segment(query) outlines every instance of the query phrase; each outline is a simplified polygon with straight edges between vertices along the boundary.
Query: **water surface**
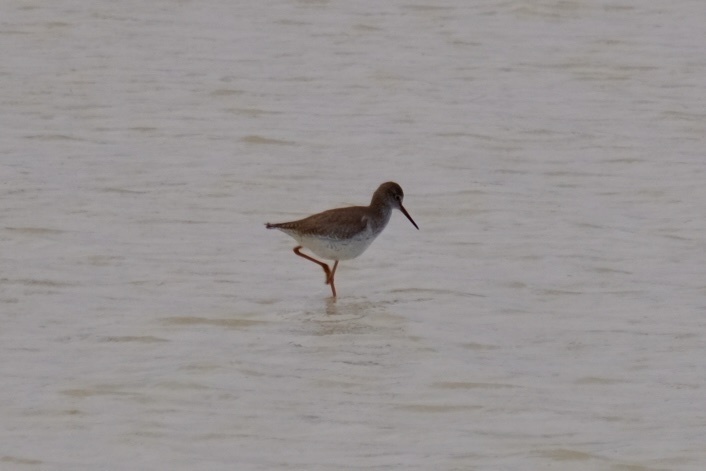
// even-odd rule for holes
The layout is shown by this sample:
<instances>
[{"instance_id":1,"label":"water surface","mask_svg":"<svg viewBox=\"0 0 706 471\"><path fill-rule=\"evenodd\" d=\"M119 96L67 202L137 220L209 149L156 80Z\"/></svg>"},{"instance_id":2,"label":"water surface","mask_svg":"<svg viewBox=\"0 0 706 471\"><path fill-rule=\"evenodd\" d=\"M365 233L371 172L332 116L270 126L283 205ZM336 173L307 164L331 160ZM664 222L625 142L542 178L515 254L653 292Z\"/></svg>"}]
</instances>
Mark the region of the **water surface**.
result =
<instances>
[{"instance_id":1,"label":"water surface","mask_svg":"<svg viewBox=\"0 0 706 471\"><path fill-rule=\"evenodd\" d=\"M162 0L110 2L9 2L0 15L1 198L0 335L0 467L9 469L492 470L701 470L706 462L706 416L703 412L706 295L704 133L706 129L706 9L701 1L592 1L375 2L295 1L255 2ZM417 232L400 213L362 257L341 264L337 273L338 302L332 303L320 269L292 254L293 240L264 229L263 223L298 218L330 207L367 203L375 187L389 179L401 183Z\"/></svg>"}]
</instances>

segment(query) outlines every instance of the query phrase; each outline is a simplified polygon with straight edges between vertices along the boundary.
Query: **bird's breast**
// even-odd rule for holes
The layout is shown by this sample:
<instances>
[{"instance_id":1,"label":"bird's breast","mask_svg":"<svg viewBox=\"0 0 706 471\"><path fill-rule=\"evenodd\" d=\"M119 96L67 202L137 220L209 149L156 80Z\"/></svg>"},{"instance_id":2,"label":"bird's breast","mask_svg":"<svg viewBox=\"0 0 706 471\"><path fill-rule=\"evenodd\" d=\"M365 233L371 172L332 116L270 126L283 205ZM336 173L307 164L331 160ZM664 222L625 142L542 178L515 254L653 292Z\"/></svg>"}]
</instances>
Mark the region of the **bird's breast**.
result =
<instances>
[{"instance_id":1,"label":"bird's breast","mask_svg":"<svg viewBox=\"0 0 706 471\"><path fill-rule=\"evenodd\" d=\"M337 238L309 235L301 237L300 243L319 257L330 260L346 260L355 258L362 254L374 240L377 235L368 224L364 230L349 237L341 238Z\"/></svg>"}]
</instances>

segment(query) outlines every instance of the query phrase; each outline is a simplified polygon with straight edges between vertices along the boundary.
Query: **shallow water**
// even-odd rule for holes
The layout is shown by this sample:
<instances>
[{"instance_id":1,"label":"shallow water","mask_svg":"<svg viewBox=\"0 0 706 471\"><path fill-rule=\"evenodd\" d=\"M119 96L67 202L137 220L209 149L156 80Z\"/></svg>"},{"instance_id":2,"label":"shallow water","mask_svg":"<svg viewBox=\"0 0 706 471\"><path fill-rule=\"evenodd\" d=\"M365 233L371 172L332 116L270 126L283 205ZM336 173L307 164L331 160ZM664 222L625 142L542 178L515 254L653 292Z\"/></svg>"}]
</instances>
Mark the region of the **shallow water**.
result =
<instances>
[{"instance_id":1,"label":"shallow water","mask_svg":"<svg viewBox=\"0 0 706 471\"><path fill-rule=\"evenodd\" d=\"M2 194L0 290L0 464L2 469L205 469L291 470L414 469L701 470L706 462L705 368L706 326L704 135L706 128L706 9L701 1L576 1L386 2L278 1L265 4L216 1L86 2L63 0L4 4L0 18L0 99ZM293 219L331 207L366 203L379 182L399 181L419 232L399 213L363 256L341 264L337 273L338 302L332 303L320 269L292 254L293 241L281 233L266 232L262 223Z\"/></svg>"}]
</instances>

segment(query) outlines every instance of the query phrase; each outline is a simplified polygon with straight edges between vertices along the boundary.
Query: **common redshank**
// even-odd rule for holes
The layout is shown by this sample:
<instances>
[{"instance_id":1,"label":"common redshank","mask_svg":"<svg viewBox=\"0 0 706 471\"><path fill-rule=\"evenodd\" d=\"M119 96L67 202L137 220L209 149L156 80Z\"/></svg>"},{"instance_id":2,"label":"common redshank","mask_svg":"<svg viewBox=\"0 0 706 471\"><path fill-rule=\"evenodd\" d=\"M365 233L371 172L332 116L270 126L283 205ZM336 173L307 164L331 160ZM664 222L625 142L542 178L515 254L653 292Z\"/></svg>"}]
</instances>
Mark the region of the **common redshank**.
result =
<instances>
[{"instance_id":1,"label":"common redshank","mask_svg":"<svg viewBox=\"0 0 706 471\"><path fill-rule=\"evenodd\" d=\"M369 206L357 206L327 210L300 220L275 224L266 223L267 229L278 229L295 239L299 245L293 249L295 254L322 266L326 276L325 283L330 285L334 300L336 296L334 277L339 261L356 258L363 253L389 222L393 209L399 209L418 230L419 228L402 204L404 194L402 188L396 182L387 182L380 185L374 193ZM306 248L321 258L334 261L333 268L321 261L301 252L301 248Z\"/></svg>"}]
</instances>

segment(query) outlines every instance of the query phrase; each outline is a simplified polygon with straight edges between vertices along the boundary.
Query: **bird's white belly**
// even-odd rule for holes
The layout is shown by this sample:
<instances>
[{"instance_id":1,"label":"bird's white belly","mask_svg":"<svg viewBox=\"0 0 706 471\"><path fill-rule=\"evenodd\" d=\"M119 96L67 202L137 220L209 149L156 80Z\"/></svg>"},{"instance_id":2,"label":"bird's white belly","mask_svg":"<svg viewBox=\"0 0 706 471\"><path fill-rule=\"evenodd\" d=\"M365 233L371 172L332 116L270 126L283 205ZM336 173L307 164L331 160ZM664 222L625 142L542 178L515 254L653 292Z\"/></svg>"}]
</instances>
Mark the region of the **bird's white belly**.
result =
<instances>
[{"instance_id":1,"label":"bird's white belly","mask_svg":"<svg viewBox=\"0 0 706 471\"><path fill-rule=\"evenodd\" d=\"M322 258L330 260L346 260L358 257L359 255L363 253L375 238L377 234L376 235L369 229L349 239L339 239L311 236L302 236L299 241L302 246L308 249L316 255Z\"/></svg>"}]
</instances>

